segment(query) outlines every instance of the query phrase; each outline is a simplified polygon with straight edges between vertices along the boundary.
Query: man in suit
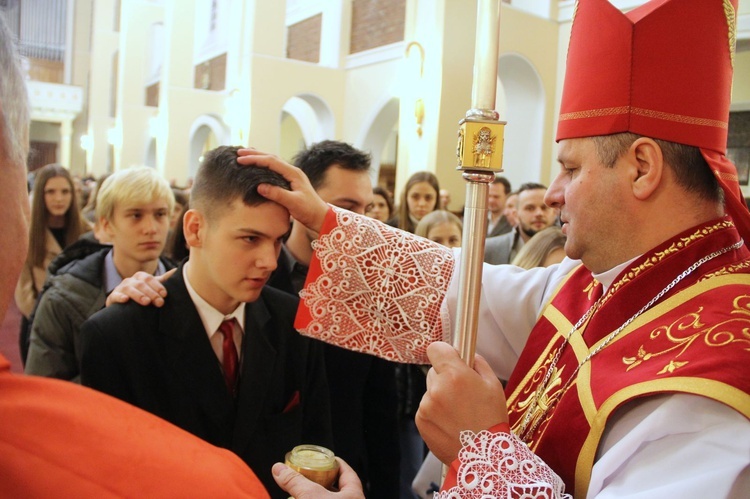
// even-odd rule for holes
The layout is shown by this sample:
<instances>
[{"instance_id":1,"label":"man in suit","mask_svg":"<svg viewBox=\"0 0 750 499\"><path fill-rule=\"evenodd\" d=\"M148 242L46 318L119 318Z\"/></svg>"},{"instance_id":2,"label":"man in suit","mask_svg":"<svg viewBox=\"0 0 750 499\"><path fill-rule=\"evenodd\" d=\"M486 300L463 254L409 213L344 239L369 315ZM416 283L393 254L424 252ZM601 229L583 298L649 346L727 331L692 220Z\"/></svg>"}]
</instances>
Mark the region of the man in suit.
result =
<instances>
[{"instance_id":1,"label":"man in suit","mask_svg":"<svg viewBox=\"0 0 750 499\"><path fill-rule=\"evenodd\" d=\"M507 197L511 192L511 183L504 177L500 176L496 176L495 180L489 186L487 206L488 210L488 220L487 237L493 237L508 233L514 228L504 215L504 211Z\"/></svg>"},{"instance_id":2,"label":"man in suit","mask_svg":"<svg viewBox=\"0 0 750 499\"><path fill-rule=\"evenodd\" d=\"M273 497L288 498L274 483L270 467L295 446L305 443L332 446L328 389L321 343L300 336L293 327L298 298L265 285L276 264L283 238L290 231L288 210L258 195L257 186L263 183L289 188L288 183L272 172L238 166L236 148L223 146L206 154L191 192L191 208L185 215L183 226L191 256L165 284L170 297L162 308L144 307L134 303L110 307L92 317L82 328L81 383L115 396L155 414L217 446L228 448L240 456L258 475Z\"/></svg>"},{"instance_id":3,"label":"man in suit","mask_svg":"<svg viewBox=\"0 0 750 499\"><path fill-rule=\"evenodd\" d=\"M511 232L495 237L487 238L485 242L485 253L484 262L492 264L508 264L514 259L518 252L529 239L538 232L554 224L557 216L556 210L548 206L543 201L548 187L537 183L525 183L518 189L518 205L517 209L518 225Z\"/></svg>"},{"instance_id":4,"label":"man in suit","mask_svg":"<svg viewBox=\"0 0 750 499\"><path fill-rule=\"evenodd\" d=\"M340 457L348 461L361 478L369 499L390 499L398 496L400 465L395 368L393 363L373 356L347 350L331 345L323 344L329 390L334 444L332 450ZM368 154L340 141L325 140L315 144L299 153L293 161L304 171L317 193L329 204L362 214L374 198L369 174L370 158ZM267 285L295 295L303 288L313 251L312 242L318 236L301 224L294 222L289 235L281 249L276 267L268 281ZM144 272L126 280L109 295L108 303L124 303L131 299L143 305L153 304L158 307L170 301L171 292L156 279Z\"/></svg>"}]
</instances>

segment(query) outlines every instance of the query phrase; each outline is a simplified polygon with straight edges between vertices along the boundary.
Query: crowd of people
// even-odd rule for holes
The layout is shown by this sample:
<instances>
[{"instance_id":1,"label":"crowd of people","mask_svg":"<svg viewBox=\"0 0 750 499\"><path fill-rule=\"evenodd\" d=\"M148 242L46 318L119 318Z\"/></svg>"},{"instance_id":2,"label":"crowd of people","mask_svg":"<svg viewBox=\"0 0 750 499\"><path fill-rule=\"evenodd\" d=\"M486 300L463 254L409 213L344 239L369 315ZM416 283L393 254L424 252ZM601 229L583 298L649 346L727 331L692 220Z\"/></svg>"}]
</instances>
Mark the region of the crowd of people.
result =
<instances>
[{"instance_id":1,"label":"crowd of people","mask_svg":"<svg viewBox=\"0 0 750 499\"><path fill-rule=\"evenodd\" d=\"M750 290L750 216L741 196L734 167L724 158L731 52L726 43L725 10L702 0L654 0L624 15L605 0L580 1L573 26L558 134L560 171L549 186L529 181L514 190L502 175L490 184L476 358L468 364L450 344L457 303L462 219L448 208L453 197L430 171L415 172L407 181L396 204L387 188L371 186L369 154L341 141L325 140L300 151L291 164L256 149L221 146L206 153L188 193L173 186L149 167L125 168L101 179L85 201L87 182L77 183L64 166L50 164L37 171L29 194L24 164L28 151L28 104L8 27L0 25L0 142L3 272L0 281L0 317L13 296L24 317L19 336L25 375L10 375L7 361L0 355L0 485L12 497L92 496L312 498L605 497L745 497L750 489L750 377L746 376ZM279 462L294 446L312 443L333 449L341 467L337 491L327 491ZM708 68L717 76L688 98L674 90ZM620 46L628 61L610 57L594 71L580 71ZM680 63L664 67L642 53L667 55ZM679 27L699 20L705 29L686 37ZM704 117L691 119L698 98ZM629 88L618 94L613 78ZM450 467L443 483L439 463Z\"/></svg>"}]
</instances>

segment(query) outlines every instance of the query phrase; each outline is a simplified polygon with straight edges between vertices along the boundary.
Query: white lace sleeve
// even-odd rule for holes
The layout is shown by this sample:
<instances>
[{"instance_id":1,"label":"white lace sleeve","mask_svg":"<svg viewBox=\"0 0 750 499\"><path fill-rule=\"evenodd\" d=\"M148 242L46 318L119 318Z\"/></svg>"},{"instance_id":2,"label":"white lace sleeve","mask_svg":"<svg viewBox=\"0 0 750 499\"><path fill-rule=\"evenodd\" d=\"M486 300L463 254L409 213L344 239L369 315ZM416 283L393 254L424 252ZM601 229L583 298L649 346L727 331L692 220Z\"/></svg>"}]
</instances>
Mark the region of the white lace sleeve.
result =
<instances>
[{"instance_id":1,"label":"white lace sleeve","mask_svg":"<svg viewBox=\"0 0 750 499\"><path fill-rule=\"evenodd\" d=\"M428 240L383 224L370 218L335 208L336 225L313 244L319 267L314 262L304 290L300 293L309 314L306 323L298 327L303 334L352 350L372 354L390 360L408 363L427 363L426 348L433 341L449 339L449 332L444 332L441 322L441 305L453 274L454 258L450 249Z\"/></svg>"},{"instance_id":2,"label":"white lace sleeve","mask_svg":"<svg viewBox=\"0 0 750 499\"><path fill-rule=\"evenodd\" d=\"M460 464L457 475L456 486L436 494L433 499L537 498L560 499L572 497L564 492L564 484L561 478L512 433L499 432L495 433L485 430L476 434L470 431L461 432L462 448L459 453Z\"/></svg>"}]
</instances>

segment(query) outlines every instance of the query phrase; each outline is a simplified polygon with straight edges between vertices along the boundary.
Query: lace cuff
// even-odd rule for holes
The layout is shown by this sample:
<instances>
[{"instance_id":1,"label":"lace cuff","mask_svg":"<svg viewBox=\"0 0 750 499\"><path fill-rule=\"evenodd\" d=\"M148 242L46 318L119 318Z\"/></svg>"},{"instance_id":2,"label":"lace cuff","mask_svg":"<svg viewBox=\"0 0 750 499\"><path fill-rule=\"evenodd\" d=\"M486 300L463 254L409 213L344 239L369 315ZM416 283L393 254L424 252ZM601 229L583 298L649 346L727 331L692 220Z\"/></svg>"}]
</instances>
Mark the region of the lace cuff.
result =
<instances>
[{"instance_id":1,"label":"lace cuff","mask_svg":"<svg viewBox=\"0 0 750 499\"><path fill-rule=\"evenodd\" d=\"M508 425L504 425L506 431L496 432L484 430L476 434L470 431L462 431L461 438L462 448L459 452L457 472L455 462L451 467L451 472L456 472L455 478L449 476L445 486L450 487L434 495L434 499L501 498L516 498L520 497L557 499L570 498L569 494L564 494L564 484L561 478L512 433L507 432Z\"/></svg>"},{"instance_id":2,"label":"lace cuff","mask_svg":"<svg viewBox=\"0 0 750 499\"><path fill-rule=\"evenodd\" d=\"M393 228L373 219L333 207L327 216L319 239L313 243L314 253L295 325L302 334L351 350L375 355L384 359L406 363L427 364L426 348L432 341L448 341L450 333L443 330L440 309L454 269L454 258L450 249L421 237Z\"/></svg>"}]
</instances>

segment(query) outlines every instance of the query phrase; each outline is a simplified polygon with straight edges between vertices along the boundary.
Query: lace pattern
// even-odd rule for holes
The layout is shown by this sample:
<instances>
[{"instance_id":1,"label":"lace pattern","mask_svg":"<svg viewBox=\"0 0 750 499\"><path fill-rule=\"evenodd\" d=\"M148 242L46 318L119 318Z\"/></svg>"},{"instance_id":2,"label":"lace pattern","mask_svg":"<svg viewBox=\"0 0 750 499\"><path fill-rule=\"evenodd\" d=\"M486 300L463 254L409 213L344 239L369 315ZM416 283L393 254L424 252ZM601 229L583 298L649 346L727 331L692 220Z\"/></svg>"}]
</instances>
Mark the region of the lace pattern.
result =
<instances>
[{"instance_id":1,"label":"lace pattern","mask_svg":"<svg viewBox=\"0 0 750 499\"><path fill-rule=\"evenodd\" d=\"M300 331L304 334L352 350L375 355L389 360L407 363L427 364L426 347L433 341L445 341L449 339L449 331L445 333L441 323L441 305L450 282L454 267L454 258L450 249L428 240L388 226L367 217L333 207L338 225L313 243L316 258L321 262L322 275L313 277L301 293L312 318L311 322Z\"/></svg>"},{"instance_id":2,"label":"lace pattern","mask_svg":"<svg viewBox=\"0 0 750 499\"><path fill-rule=\"evenodd\" d=\"M434 494L434 499L460 499L475 498L479 499L502 498L537 498L562 499L572 497L564 492L564 484L561 478L512 433L494 433L485 430L475 434L470 431L462 431L461 438L462 448L459 453L459 464L456 485L450 489Z\"/></svg>"}]
</instances>

